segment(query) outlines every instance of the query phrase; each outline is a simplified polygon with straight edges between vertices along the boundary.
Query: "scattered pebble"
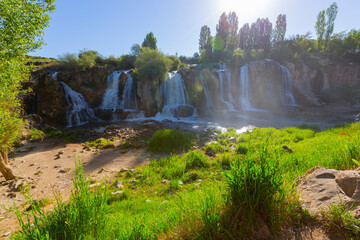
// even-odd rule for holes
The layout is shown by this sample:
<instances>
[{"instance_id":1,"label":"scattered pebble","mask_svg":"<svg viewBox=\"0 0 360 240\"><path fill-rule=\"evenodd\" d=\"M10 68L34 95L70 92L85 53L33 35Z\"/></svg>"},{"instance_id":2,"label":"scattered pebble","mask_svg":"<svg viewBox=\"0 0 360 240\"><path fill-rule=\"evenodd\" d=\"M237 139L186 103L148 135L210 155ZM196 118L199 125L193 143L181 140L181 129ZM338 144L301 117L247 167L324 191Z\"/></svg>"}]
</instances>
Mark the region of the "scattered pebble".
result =
<instances>
[{"instance_id":1,"label":"scattered pebble","mask_svg":"<svg viewBox=\"0 0 360 240\"><path fill-rule=\"evenodd\" d=\"M45 174L41 171L39 171L34 174L34 175L38 175Z\"/></svg>"},{"instance_id":2,"label":"scattered pebble","mask_svg":"<svg viewBox=\"0 0 360 240\"><path fill-rule=\"evenodd\" d=\"M112 192L111 191L111 195L114 195L121 194L125 191L118 190L120 191Z\"/></svg>"},{"instance_id":3,"label":"scattered pebble","mask_svg":"<svg viewBox=\"0 0 360 240\"><path fill-rule=\"evenodd\" d=\"M136 180L130 180L127 182L131 184L132 183L136 183Z\"/></svg>"},{"instance_id":4,"label":"scattered pebble","mask_svg":"<svg viewBox=\"0 0 360 240\"><path fill-rule=\"evenodd\" d=\"M66 169L62 169L58 172L61 173L66 173L70 171L72 169L70 168L64 168Z\"/></svg>"},{"instance_id":5,"label":"scattered pebble","mask_svg":"<svg viewBox=\"0 0 360 240\"><path fill-rule=\"evenodd\" d=\"M61 168L62 166L58 164L53 167L55 168Z\"/></svg>"},{"instance_id":6,"label":"scattered pebble","mask_svg":"<svg viewBox=\"0 0 360 240\"><path fill-rule=\"evenodd\" d=\"M169 180L165 179L162 181L162 183L169 184Z\"/></svg>"},{"instance_id":7,"label":"scattered pebble","mask_svg":"<svg viewBox=\"0 0 360 240\"><path fill-rule=\"evenodd\" d=\"M114 184L112 185L116 188L123 188L123 182L121 181L116 180Z\"/></svg>"}]
</instances>

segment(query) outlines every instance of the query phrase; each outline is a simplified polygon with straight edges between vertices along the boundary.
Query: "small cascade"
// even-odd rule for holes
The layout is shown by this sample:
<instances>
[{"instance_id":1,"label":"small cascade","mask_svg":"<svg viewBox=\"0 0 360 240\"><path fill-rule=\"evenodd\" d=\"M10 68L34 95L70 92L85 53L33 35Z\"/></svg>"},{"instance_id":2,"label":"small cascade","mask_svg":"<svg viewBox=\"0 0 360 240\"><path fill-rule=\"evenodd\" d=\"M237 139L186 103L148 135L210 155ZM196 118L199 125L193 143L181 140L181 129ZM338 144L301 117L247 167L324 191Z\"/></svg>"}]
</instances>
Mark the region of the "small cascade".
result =
<instances>
[{"instance_id":1,"label":"small cascade","mask_svg":"<svg viewBox=\"0 0 360 240\"><path fill-rule=\"evenodd\" d=\"M89 120L95 118L95 116L93 111L87 104L83 95L71 89L68 85L63 82L61 82L62 85L65 92L65 94L66 100L70 108L67 112L67 122L68 126L79 125L81 125L89 122Z\"/></svg>"},{"instance_id":2,"label":"small cascade","mask_svg":"<svg viewBox=\"0 0 360 240\"><path fill-rule=\"evenodd\" d=\"M102 109L106 109L115 111L116 109L120 109L120 103L121 105L119 98L119 82L121 73L126 72L122 70L120 71L116 71L110 74L107 79L107 88L105 93L103 99L102 103L100 107Z\"/></svg>"},{"instance_id":3,"label":"small cascade","mask_svg":"<svg viewBox=\"0 0 360 240\"><path fill-rule=\"evenodd\" d=\"M240 68L240 90L239 101L243 110L250 111L252 111L256 110L252 105L250 100L252 93L251 95L250 81L248 64L246 64Z\"/></svg>"},{"instance_id":4,"label":"small cascade","mask_svg":"<svg viewBox=\"0 0 360 240\"><path fill-rule=\"evenodd\" d=\"M176 73L177 72L168 73L168 76L165 82L162 83L161 88L162 95L164 103L164 106L161 112L156 115L156 117L161 117L170 118L177 117L175 118L184 117L193 117L197 115L197 111L190 103L187 90L183 79L180 74Z\"/></svg>"},{"instance_id":5,"label":"small cascade","mask_svg":"<svg viewBox=\"0 0 360 240\"><path fill-rule=\"evenodd\" d=\"M231 72L226 70L226 65L220 65L220 70L218 71L220 87L219 91L220 101L227 106L228 110L234 112L236 111L233 105L230 101L234 99L232 99L231 88L231 76L226 72ZM226 91L229 101L226 101L224 98L225 89L223 77L224 73L226 73L228 88L227 86L227 91Z\"/></svg>"},{"instance_id":6,"label":"small cascade","mask_svg":"<svg viewBox=\"0 0 360 240\"><path fill-rule=\"evenodd\" d=\"M57 81L57 77L59 73L60 72L55 72L51 74L51 75L53 79L53 80Z\"/></svg>"},{"instance_id":7,"label":"small cascade","mask_svg":"<svg viewBox=\"0 0 360 240\"><path fill-rule=\"evenodd\" d=\"M200 76L200 80L203 87L206 100L208 110L210 114L211 114L216 111L216 110L213 103L210 95L209 92L208 88L207 83L202 74Z\"/></svg>"},{"instance_id":8,"label":"small cascade","mask_svg":"<svg viewBox=\"0 0 360 240\"><path fill-rule=\"evenodd\" d=\"M136 88L132 77L129 73L127 76L128 77L125 84L123 94L123 98L120 105L121 108L128 111L133 111L137 110L137 109Z\"/></svg>"},{"instance_id":9,"label":"small cascade","mask_svg":"<svg viewBox=\"0 0 360 240\"><path fill-rule=\"evenodd\" d=\"M278 63L279 69L281 70L283 81L281 97L282 102L284 106L296 106L296 102L293 96L292 91L292 85L291 81L290 74L289 70L284 66Z\"/></svg>"}]
</instances>

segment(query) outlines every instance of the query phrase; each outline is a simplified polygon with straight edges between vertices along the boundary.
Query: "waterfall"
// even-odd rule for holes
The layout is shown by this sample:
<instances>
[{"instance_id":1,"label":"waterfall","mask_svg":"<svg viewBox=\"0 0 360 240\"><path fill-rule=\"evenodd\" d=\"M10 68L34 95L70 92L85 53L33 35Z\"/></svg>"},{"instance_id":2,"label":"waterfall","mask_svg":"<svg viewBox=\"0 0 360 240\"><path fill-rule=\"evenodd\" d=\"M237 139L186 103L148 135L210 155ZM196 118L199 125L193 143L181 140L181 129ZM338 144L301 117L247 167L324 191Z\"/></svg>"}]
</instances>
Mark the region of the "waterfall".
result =
<instances>
[{"instance_id":1,"label":"waterfall","mask_svg":"<svg viewBox=\"0 0 360 240\"><path fill-rule=\"evenodd\" d=\"M251 90L250 81L248 64L246 63L245 65L240 68L240 90L239 101L243 110L249 111L256 110L252 105L250 100L251 98Z\"/></svg>"},{"instance_id":2,"label":"waterfall","mask_svg":"<svg viewBox=\"0 0 360 240\"><path fill-rule=\"evenodd\" d=\"M173 73L168 73L168 77L167 77L166 81L161 84L161 90L164 103L164 106L161 112L156 115L158 117L171 117L169 118L175 117L192 116L196 116L196 110L190 103L187 90L183 79L180 74L175 72L171 72Z\"/></svg>"},{"instance_id":3,"label":"waterfall","mask_svg":"<svg viewBox=\"0 0 360 240\"><path fill-rule=\"evenodd\" d=\"M134 111L132 110L137 110L136 90L132 76L128 73L132 70L119 70L121 71L116 71L110 74L107 79L107 88L104 95L102 103L100 107L102 109L112 110L114 111L118 109L129 110ZM127 79L125 83L124 89L122 94L119 94L119 83L120 77L123 72L127 75ZM123 96L121 97L118 96Z\"/></svg>"},{"instance_id":4,"label":"waterfall","mask_svg":"<svg viewBox=\"0 0 360 240\"><path fill-rule=\"evenodd\" d=\"M231 101L233 101L233 100L231 92L231 78L230 71L226 69L226 65L220 65L220 70L218 71L219 79L219 86L220 84L219 94L221 102L226 105L229 111L233 111L234 112L236 111ZM224 100L224 96L225 90L223 77L224 73L226 73L227 81L227 91L226 91L229 101Z\"/></svg>"},{"instance_id":5,"label":"waterfall","mask_svg":"<svg viewBox=\"0 0 360 240\"><path fill-rule=\"evenodd\" d=\"M68 85L63 82L61 82L62 85L65 92L65 94L66 100L70 108L68 109L67 114L67 122L68 126L79 125L84 124L89 122L89 120L95 118L95 116L93 111L87 104L83 95L71 89Z\"/></svg>"},{"instance_id":6,"label":"waterfall","mask_svg":"<svg viewBox=\"0 0 360 240\"><path fill-rule=\"evenodd\" d=\"M131 75L128 74L127 77L128 77L125 84L123 92L123 99L120 105L121 108L125 110L137 110L136 87L135 89L134 81Z\"/></svg>"},{"instance_id":7,"label":"waterfall","mask_svg":"<svg viewBox=\"0 0 360 240\"><path fill-rule=\"evenodd\" d=\"M282 64L277 63L282 74L283 82L281 95L281 99L284 106L296 106L296 102L293 96L292 91L292 85L289 71L286 67L281 65Z\"/></svg>"},{"instance_id":8,"label":"waterfall","mask_svg":"<svg viewBox=\"0 0 360 240\"><path fill-rule=\"evenodd\" d=\"M106 109L113 110L120 109L119 90L119 82L121 73L126 72L122 70L120 71L116 71L110 74L107 79L107 88L104 95L102 103L100 107L102 109Z\"/></svg>"},{"instance_id":9,"label":"waterfall","mask_svg":"<svg viewBox=\"0 0 360 240\"><path fill-rule=\"evenodd\" d=\"M216 111L215 107L214 106L210 95L209 92L208 88L207 83L202 74L202 72L200 76L201 77L199 77L203 87L205 95L207 106L209 113L211 114L215 111Z\"/></svg>"},{"instance_id":10,"label":"waterfall","mask_svg":"<svg viewBox=\"0 0 360 240\"><path fill-rule=\"evenodd\" d=\"M51 74L51 75L53 79L53 80L57 81L57 77L59 73L60 72L55 72Z\"/></svg>"}]
</instances>

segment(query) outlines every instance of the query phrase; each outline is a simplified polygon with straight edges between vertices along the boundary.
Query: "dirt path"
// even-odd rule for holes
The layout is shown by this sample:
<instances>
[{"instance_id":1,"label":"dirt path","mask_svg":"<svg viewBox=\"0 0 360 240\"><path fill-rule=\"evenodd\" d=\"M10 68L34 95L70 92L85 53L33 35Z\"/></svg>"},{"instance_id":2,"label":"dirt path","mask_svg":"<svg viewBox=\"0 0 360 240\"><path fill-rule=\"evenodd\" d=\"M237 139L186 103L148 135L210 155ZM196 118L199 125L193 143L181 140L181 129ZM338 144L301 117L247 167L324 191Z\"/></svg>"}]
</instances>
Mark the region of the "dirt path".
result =
<instances>
[{"instance_id":1,"label":"dirt path","mask_svg":"<svg viewBox=\"0 0 360 240\"><path fill-rule=\"evenodd\" d=\"M26 202L19 190L22 183L28 183L31 188L32 195L41 199L45 198L54 199L54 192L60 192L64 199L68 197L72 187L72 177L75 166L75 159L80 157L83 161L84 171L88 174L95 180L101 180L107 177L112 177L122 168L132 168L136 166L148 164L152 158L145 148L136 148L124 149L120 147L112 149L92 149L84 150L82 144L65 144L57 140L48 139L42 142L29 143L18 149L16 154L12 157L9 163L16 176L21 177L18 180L9 182L0 176L0 204L7 206L12 206L14 202L18 206ZM9 236L6 234L18 228L18 226L15 214L6 212L4 209L0 208L0 237ZM99 173L102 168L107 169ZM57 155L61 156L58 159ZM48 208L52 207L49 204Z\"/></svg>"}]
</instances>

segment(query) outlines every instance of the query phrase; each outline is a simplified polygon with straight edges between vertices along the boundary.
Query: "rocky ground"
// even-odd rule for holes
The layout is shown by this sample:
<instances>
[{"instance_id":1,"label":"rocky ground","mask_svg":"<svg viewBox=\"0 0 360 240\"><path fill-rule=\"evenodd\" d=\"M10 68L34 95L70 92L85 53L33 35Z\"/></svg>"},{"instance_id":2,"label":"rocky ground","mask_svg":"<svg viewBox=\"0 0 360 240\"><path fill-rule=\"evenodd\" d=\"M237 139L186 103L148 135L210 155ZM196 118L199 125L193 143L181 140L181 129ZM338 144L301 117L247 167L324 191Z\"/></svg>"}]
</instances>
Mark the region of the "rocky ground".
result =
<instances>
[{"instance_id":1,"label":"rocky ground","mask_svg":"<svg viewBox=\"0 0 360 240\"><path fill-rule=\"evenodd\" d=\"M75 159L82 158L84 171L95 181L106 179L111 179L117 175L122 168L132 169L138 166L149 164L151 160L159 157L147 151L148 140L155 131L164 128L182 128L198 133L204 131L205 127L201 126L197 128L187 124L157 123L148 121L140 124L127 123L108 126L104 125L99 125L88 128L79 129L79 139L77 143L65 143L58 139L46 139L41 142L30 142L17 149L10 159L10 165L18 179L11 181L7 181L0 176L0 204L6 207L13 206L14 203L22 209L28 208L25 198L21 193L22 186L29 186L33 198L41 200L46 199L49 203L44 210L50 210L54 204L55 194L60 193L65 201L71 192L72 184L72 177L75 167ZM343 199L345 204L355 204L356 209L352 212L357 216L360 212L359 208L360 194L360 169L349 171L337 171L316 167L298 178L295 182L301 192L300 196L304 206L315 216L321 214L321 209L326 208L332 204L339 204L339 195ZM331 235L329 229L317 221L306 223L300 226L284 225L282 231L271 235L273 239L343 239L337 235ZM19 227L15 215L0 207L0 238L9 238ZM114 148L103 149L89 148L84 147L84 141L92 141L103 136L108 139L115 137ZM265 236L271 236L264 233L259 233ZM203 144L200 140L199 145Z\"/></svg>"}]
</instances>

